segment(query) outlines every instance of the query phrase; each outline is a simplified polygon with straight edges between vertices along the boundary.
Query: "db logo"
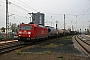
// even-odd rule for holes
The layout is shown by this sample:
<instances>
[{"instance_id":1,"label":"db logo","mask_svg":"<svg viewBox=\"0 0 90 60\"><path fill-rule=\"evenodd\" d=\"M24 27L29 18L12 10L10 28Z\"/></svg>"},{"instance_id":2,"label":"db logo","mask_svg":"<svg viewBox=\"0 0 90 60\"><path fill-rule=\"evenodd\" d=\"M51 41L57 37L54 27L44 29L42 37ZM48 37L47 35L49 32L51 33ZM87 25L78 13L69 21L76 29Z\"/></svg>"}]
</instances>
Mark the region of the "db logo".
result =
<instances>
[{"instance_id":1,"label":"db logo","mask_svg":"<svg viewBox=\"0 0 90 60\"><path fill-rule=\"evenodd\" d=\"M44 34L44 31L42 29L41 34Z\"/></svg>"}]
</instances>

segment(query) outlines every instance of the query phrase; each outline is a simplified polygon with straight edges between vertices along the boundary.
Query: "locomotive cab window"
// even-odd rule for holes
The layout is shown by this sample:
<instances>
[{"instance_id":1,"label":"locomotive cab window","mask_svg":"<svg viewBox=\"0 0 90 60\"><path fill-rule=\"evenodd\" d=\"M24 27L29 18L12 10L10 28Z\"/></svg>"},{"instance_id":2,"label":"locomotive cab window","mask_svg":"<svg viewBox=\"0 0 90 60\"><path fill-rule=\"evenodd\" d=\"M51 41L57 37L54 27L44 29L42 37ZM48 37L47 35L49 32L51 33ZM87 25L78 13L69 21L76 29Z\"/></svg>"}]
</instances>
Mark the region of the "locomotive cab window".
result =
<instances>
[{"instance_id":1,"label":"locomotive cab window","mask_svg":"<svg viewBox=\"0 0 90 60\"><path fill-rule=\"evenodd\" d=\"M31 26L26 26L26 30L30 30L31 28Z\"/></svg>"},{"instance_id":2,"label":"locomotive cab window","mask_svg":"<svg viewBox=\"0 0 90 60\"><path fill-rule=\"evenodd\" d=\"M29 30L33 27L30 26L20 26L20 30Z\"/></svg>"},{"instance_id":3,"label":"locomotive cab window","mask_svg":"<svg viewBox=\"0 0 90 60\"><path fill-rule=\"evenodd\" d=\"M25 26L20 26L20 30L25 30Z\"/></svg>"}]
</instances>

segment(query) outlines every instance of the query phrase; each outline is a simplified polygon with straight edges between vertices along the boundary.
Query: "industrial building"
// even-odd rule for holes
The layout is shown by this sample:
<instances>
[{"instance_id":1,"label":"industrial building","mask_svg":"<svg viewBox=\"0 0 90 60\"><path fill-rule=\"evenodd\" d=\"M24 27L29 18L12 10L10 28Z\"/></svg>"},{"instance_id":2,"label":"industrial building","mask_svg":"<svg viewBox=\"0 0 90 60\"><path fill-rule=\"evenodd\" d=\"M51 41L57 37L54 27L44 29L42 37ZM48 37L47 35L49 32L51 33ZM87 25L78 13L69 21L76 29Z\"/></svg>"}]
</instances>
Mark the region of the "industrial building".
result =
<instances>
[{"instance_id":1,"label":"industrial building","mask_svg":"<svg viewBox=\"0 0 90 60\"><path fill-rule=\"evenodd\" d=\"M38 25L40 24L44 26L44 13L36 12L38 13L29 13L31 16L31 18L30 22L32 22Z\"/></svg>"}]
</instances>

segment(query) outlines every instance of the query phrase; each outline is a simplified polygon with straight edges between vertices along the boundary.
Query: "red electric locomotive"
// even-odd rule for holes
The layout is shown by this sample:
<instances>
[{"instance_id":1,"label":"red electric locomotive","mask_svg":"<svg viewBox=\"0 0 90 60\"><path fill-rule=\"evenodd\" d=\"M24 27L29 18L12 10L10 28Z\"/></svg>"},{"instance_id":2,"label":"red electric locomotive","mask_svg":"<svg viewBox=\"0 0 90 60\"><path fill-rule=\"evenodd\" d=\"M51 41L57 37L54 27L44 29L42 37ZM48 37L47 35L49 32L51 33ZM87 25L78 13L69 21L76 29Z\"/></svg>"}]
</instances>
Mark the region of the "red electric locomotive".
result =
<instances>
[{"instance_id":1,"label":"red electric locomotive","mask_svg":"<svg viewBox=\"0 0 90 60\"><path fill-rule=\"evenodd\" d=\"M45 27L41 25L31 24L25 24L23 23L19 25L18 28L18 32L17 33L19 42L20 41L34 41L38 39L47 38L48 36L48 29Z\"/></svg>"}]
</instances>

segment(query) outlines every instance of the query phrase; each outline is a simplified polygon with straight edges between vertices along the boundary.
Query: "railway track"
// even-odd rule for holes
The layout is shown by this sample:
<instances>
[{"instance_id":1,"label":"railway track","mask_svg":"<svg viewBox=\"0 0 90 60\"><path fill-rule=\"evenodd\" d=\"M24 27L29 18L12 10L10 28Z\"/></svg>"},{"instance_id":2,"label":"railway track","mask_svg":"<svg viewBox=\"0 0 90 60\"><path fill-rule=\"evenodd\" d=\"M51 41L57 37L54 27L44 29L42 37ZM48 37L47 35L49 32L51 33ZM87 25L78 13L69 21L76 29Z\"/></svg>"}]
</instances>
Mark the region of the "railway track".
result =
<instances>
[{"instance_id":1,"label":"railway track","mask_svg":"<svg viewBox=\"0 0 90 60\"><path fill-rule=\"evenodd\" d=\"M5 41L0 42L0 54L6 53L19 48L23 48L24 47L26 47L29 44L29 46L32 46L33 45L37 46L38 44L43 44L43 43L49 42L51 39L46 40L46 41L44 40L44 41L32 42L32 43L27 42L27 43L24 43L24 42L13 41L11 42L11 41L7 41L5 42ZM48 41L48 40L50 40ZM55 38L54 38L55 39Z\"/></svg>"},{"instance_id":2,"label":"railway track","mask_svg":"<svg viewBox=\"0 0 90 60\"><path fill-rule=\"evenodd\" d=\"M26 46L22 44L25 44L17 41L16 42L12 42L4 43L0 44L0 54L2 54L13 50Z\"/></svg>"},{"instance_id":3,"label":"railway track","mask_svg":"<svg viewBox=\"0 0 90 60\"><path fill-rule=\"evenodd\" d=\"M84 35L79 35L78 38L80 39L85 43L89 45L90 45L90 38Z\"/></svg>"},{"instance_id":4,"label":"railway track","mask_svg":"<svg viewBox=\"0 0 90 60\"><path fill-rule=\"evenodd\" d=\"M74 36L74 40L78 43L79 46L88 57L90 57L90 40L86 39L82 39L84 38L80 35L76 36Z\"/></svg>"}]
</instances>

